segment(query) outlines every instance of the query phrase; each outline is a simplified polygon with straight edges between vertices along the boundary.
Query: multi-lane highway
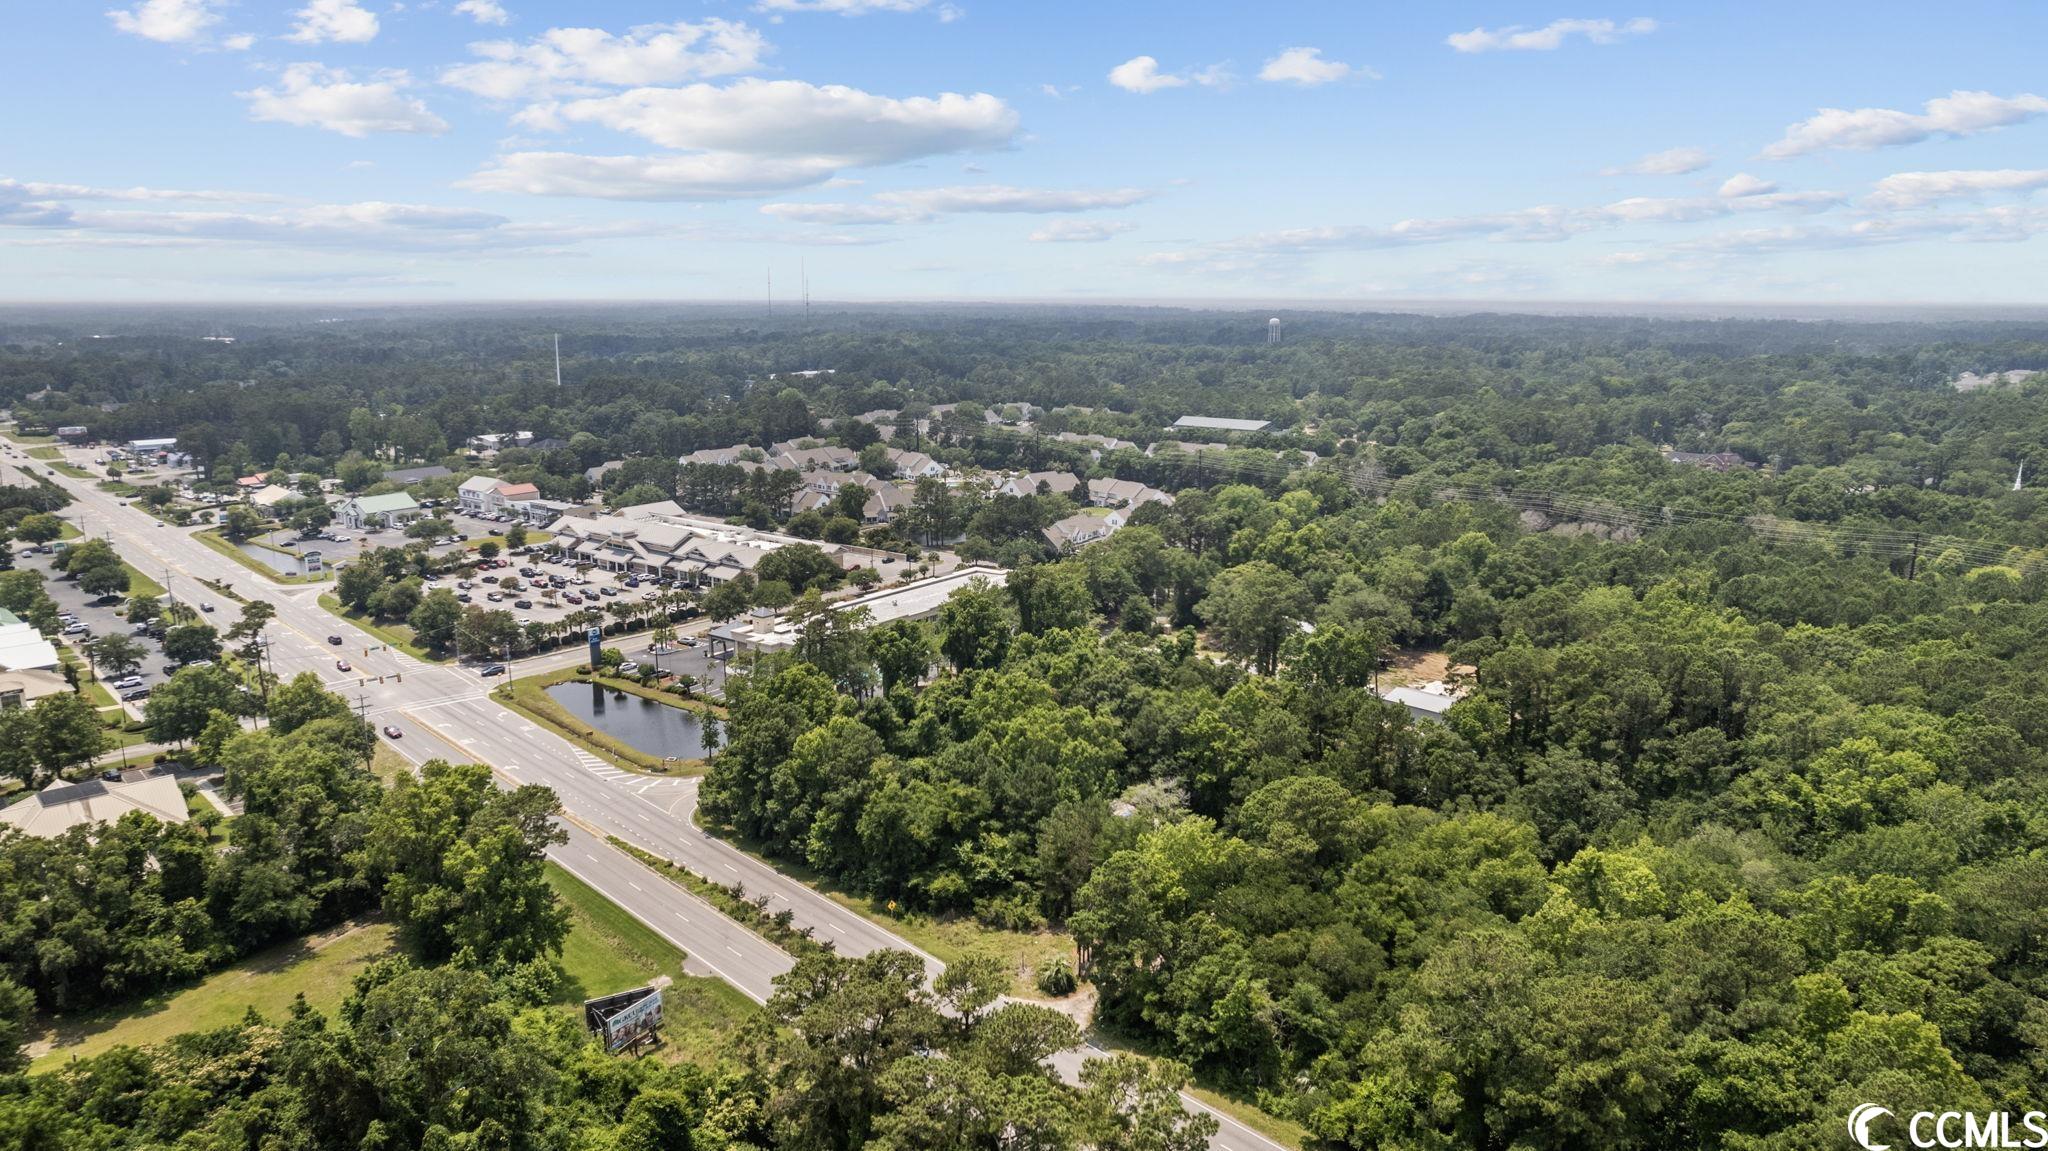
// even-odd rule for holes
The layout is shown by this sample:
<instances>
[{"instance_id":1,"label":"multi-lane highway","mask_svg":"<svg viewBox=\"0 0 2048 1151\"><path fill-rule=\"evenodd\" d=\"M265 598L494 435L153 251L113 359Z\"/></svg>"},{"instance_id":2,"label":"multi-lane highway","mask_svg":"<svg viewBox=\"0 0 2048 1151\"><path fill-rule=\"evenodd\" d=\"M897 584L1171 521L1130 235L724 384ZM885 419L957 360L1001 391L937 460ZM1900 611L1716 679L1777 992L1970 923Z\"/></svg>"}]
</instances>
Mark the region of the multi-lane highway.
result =
<instances>
[{"instance_id":1,"label":"multi-lane highway","mask_svg":"<svg viewBox=\"0 0 2048 1151\"><path fill-rule=\"evenodd\" d=\"M416 764L436 757L485 763L507 784L539 784L551 788L560 799L570 840L550 853L554 860L683 950L691 971L723 978L757 1000L766 1000L775 978L792 966L789 955L605 841L613 836L721 884L741 883L751 895L767 894L774 910L789 909L793 921L850 956L886 948L917 951L910 943L695 827L696 781L643 776L619 770L489 698L495 680L480 678L474 669L428 664L386 648L319 606L320 585L280 585L265 579L87 481L52 475L77 501L63 513L92 535L109 538L123 557L161 582L182 602L221 599L197 580L226 584L242 596L272 602L278 611L267 633L272 667L283 678L312 670L380 727L392 723L405 733L393 746ZM1271 1151L1279 1145L1219 1113L1221 1129L1211 1146L1228 1151ZM43 468L16 448L0 456L0 469L12 483L20 466ZM1063 1053L1054 1063L1071 1078L1090 1049ZM926 966L935 974L942 965L926 954ZM335 665L344 658L353 668L344 674ZM329 635L342 635L343 646L329 645Z\"/></svg>"}]
</instances>

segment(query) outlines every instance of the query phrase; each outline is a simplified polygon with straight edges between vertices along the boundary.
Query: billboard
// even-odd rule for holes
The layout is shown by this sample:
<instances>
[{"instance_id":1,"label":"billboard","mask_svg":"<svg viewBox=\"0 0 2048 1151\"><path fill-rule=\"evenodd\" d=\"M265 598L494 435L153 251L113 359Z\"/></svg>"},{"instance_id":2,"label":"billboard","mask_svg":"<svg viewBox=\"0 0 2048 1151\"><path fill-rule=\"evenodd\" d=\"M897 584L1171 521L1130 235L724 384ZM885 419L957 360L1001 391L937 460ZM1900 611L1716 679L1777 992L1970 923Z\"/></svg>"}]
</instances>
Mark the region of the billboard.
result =
<instances>
[{"instance_id":1,"label":"billboard","mask_svg":"<svg viewBox=\"0 0 2048 1151\"><path fill-rule=\"evenodd\" d=\"M607 1051L615 1053L652 1036L660 1027L662 1016L662 987L668 981L664 979L656 984L584 1002L586 1027L603 1038Z\"/></svg>"}]
</instances>

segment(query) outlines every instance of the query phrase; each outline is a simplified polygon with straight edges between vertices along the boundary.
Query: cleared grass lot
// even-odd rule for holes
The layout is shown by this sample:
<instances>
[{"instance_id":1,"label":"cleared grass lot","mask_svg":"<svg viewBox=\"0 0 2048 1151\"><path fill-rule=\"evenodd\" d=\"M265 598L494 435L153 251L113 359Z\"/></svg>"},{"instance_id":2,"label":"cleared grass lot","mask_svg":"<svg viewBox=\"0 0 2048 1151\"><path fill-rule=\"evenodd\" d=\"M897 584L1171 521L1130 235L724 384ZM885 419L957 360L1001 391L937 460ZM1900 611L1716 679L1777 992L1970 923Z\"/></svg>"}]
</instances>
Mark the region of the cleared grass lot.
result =
<instances>
[{"instance_id":1,"label":"cleared grass lot","mask_svg":"<svg viewBox=\"0 0 2048 1151\"><path fill-rule=\"evenodd\" d=\"M187 987L118 1008L40 1021L46 1034L31 1046L31 1073L47 1071L71 1059L99 1054L115 1047L157 1044L178 1034L234 1025L252 1008L272 1023L286 1019L294 998L303 992L309 1005L330 1015L349 993L356 975L384 957L404 953L404 944L393 924L365 917L248 958ZM546 878L569 912L571 927L562 958L565 977L555 999L558 1009L579 1013L582 999L643 985L662 974L675 981L665 994L665 1046L657 1050L660 1057L710 1064L723 1043L759 1009L745 996L721 981L685 974L683 953L573 876L550 864Z\"/></svg>"}]
</instances>

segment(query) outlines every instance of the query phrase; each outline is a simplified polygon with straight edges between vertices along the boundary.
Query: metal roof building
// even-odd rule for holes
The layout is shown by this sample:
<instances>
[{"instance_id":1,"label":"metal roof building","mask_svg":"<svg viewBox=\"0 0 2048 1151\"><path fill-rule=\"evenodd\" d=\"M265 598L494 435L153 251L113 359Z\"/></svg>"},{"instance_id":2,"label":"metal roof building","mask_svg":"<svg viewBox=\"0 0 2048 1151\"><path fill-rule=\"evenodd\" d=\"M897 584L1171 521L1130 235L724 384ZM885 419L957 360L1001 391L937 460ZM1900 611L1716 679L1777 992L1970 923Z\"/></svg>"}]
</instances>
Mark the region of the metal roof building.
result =
<instances>
[{"instance_id":1,"label":"metal roof building","mask_svg":"<svg viewBox=\"0 0 2048 1151\"><path fill-rule=\"evenodd\" d=\"M1265 430L1271 426L1272 421L1194 416L1183 416L1177 420L1173 426L1177 428L1210 430L1232 432L1255 432Z\"/></svg>"},{"instance_id":2,"label":"metal roof building","mask_svg":"<svg viewBox=\"0 0 2048 1151\"><path fill-rule=\"evenodd\" d=\"M185 799L175 777L166 773L133 781L109 782L96 779L80 782L56 780L34 795L0 810L0 823L42 838L52 838L78 825L99 822L113 822L129 811L143 811L167 823L183 823L189 818Z\"/></svg>"}]
</instances>

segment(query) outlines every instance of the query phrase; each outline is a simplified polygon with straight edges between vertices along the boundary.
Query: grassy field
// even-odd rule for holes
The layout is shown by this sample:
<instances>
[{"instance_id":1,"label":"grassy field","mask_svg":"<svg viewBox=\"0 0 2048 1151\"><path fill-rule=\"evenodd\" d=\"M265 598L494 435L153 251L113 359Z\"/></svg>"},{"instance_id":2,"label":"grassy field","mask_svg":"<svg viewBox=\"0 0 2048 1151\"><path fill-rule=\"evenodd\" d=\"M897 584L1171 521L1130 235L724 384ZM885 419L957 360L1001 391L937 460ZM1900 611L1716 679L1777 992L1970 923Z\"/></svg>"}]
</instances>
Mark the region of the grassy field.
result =
<instances>
[{"instance_id":1,"label":"grassy field","mask_svg":"<svg viewBox=\"0 0 2048 1151\"><path fill-rule=\"evenodd\" d=\"M57 442L55 437L51 435L34 436L21 434L18 430L11 429L4 433L7 439L17 444L24 445L51 445Z\"/></svg>"},{"instance_id":2,"label":"grassy field","mask_svg":"<svg viewBox=\"0 0 2048 1151\"><path fill-rule=\"evenodd\" d=\"M194 538L209 548L266 578L281 584L304 584L328 582L331 573L324 572L317 575L288 575L252 557L214 529L205 529L191 533Z\"/></svg>"},{"instance_id":3,"label":"grassy field","mask_svg":"<svg viewBox=\"0 0 2048 1151\"><path fill-rule=\"evenodd\" d=\"M34 1071L45 1071L71 1058L98 1054L116 1046L158 1043L180 1033L233 1025L251 1008L272 1021L285 1019L295 996L303 992L310 1006L331 1013L348 994L356 973L403 948L392 925L376 920L363 920L255 955L191 986L117 1009L41 1021L47 1033L32 1049ZM566 977L556 999L562 1010L577 1011L583 998L639 986L662 974L675 981L665 995L665 1057L710 1062L721 1045L758 1007L724 982L683 973L683 954L575 878L550 864L547 878L569 911L572 927L561 958Z\"/></svg>"},{"instance_id":4,"label":"grassy field","mask_svg":"<svg viewBox=\"0 0 2048 1151\"><path fill-rule=\"evenodd\" d=\"M435 654L413 642L413 632L404 624L374 622L366 613L348 611L337 598L329 593L318 596L318 603L326 610L376 639L425 662L446 663L449 657Z\"/></svg>"},{"instance_id":5,"label":"grassy field","mask_svg":"<svg viewBox=\"0 0 2048 1151\"><path fill-rule=\"evenodd\" d=\"M61 458L60 448L54 446L40 446L31 448L26 454L29 458L41 461L53 461Z\"/></svg>"},{"instance_id":6,"label":"grassy field","mask_svg":"<svg viewBox=\"0 0 2048 1151\"><path fill-rule=\"evenodd\" d=\"M414 769L412 763L390 746L389 743L380 739L374 746L370 769L388 788L399 775L411 774Z\"/></svg>"},{"instance_id":7,"label":"grassy field","mask_svg":"<svg viewBox=\"0 0 2048 1151\"><path fill-rule=\"evenodd\" d=\"M122 565L129 575L129 595L156 598L161 598L167 594L167 590L162 584L146 575L139 569L124 561Z\"/></svg>"},{"instance_id":8,"label":"grassy field","mask_svg":"<svg viewBox=\"0 0 2048 1151\"><path fill-rule=\"evenodd\" d=\"M664 995L664 1056L710 1064L723 1042L759 1008L742 993L720 980L684 974L684 954L567 872L550 864L548 880L571 914L572 929L561 960L568 977L557 1000L567 1007L577 1007L583 999L644 985L658 975L668 975L674 982Z\"/></svg>"},{"instance_id":9,"label":"grassy field","mask_svg":"<svg viewBox=\"0 0 2048 1151\"><path fill-rule=\"evenodd\" d=\"M92 472L60 460L49 461L48 466L58 473L74 479L86 480L98 478Z\"/></svg>"},{"instance_id":10,"label":"grassy field","mask_svg":"<svg viewBox=\"0 0 2048 1151\"><path fill-rule=\"evenodd\" d=\"M590 682L590 677L564 671L519 678L493 691L493 697L506 706L554 729L557 733L622 769L642 774L680 776L699 775L706 769L703 760L690 760L666 767L660 758L646 754L628 744L590 726L549 697L545 688L565 682ZM605 678L598 682L672 706L699 711L702 706L622 681Z\"/></svg>"},{"instance_id":11,"label":"grassy field","mask_svg":"<svg viewBox=\"0 0 2048 1151\"><path fill-rule=\"evenodd\" d=\"M30 1050L38 1055L30 1069L46 1070L76 1056L94 1055L120 1045L137 1046L160 1042L180 1033L234 1025L251 1007L271 1020L284 1020L295 996L303 992L310 1006L329 1012L344 999L356 974L397 949L393 927L380 922L362 921L346 924L330 932L268 950L218 972L196 984L120 1008L45 1021L50 1033Z\"/></svg>"}]
</instances>

